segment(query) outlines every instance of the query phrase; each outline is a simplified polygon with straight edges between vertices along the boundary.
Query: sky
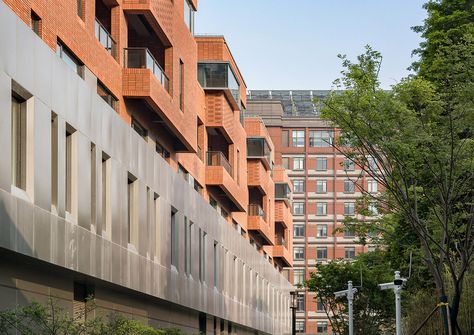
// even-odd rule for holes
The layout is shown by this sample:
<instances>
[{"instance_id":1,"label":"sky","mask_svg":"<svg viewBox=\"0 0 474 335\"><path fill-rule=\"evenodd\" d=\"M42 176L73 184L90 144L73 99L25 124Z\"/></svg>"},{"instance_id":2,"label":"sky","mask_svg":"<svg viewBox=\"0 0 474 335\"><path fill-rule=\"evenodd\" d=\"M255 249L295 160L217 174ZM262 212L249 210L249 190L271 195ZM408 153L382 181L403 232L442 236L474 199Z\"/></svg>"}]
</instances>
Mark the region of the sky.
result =
<instances>
[{"instance_id":1,"label":"sky","mask_svg":"<svg viewBox=\"0 0 474 335\"><path fill-rule=\"evenodd\" d=\"M383 88L388 88L410 73L407 69L414 60L411 54L421 41L421 37L409 28L421 24L427 15L421 6L426 0L199 0L195 24L196 34L211 34L224 35L234 57L249 89L330 89L334 80L340 76L341 64L338 54L346 54L352 61L364 51L364 46L368 44L381 53L383 58L380 80Z\"/></svg>"}]
</instances>

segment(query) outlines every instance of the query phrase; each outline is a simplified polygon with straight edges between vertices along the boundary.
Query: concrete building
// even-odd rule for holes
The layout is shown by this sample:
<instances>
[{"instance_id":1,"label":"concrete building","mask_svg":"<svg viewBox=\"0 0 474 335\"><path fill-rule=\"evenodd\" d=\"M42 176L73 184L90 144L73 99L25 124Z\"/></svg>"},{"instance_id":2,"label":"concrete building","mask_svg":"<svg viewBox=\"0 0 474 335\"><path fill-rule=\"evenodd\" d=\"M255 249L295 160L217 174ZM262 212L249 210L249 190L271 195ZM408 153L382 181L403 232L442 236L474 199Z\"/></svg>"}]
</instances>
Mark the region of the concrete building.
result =
<instances>
[{"instance_id":1,"label":"concrete building","mask_svg":"<svg viewBox=\"0 0 474 335\"><path fill-rule=\"evenodd\" d=\"M377 193L377 183L369 179L358 169L341 155L332 144L339 133L338 129L318 117L322 105L320 101L330 92L326 91L275 91L253 90L248 92L248 105L247 114L261 117L267 128L275 147L275 163L289 170L289 176L293 185L293 251L294 265L289 278L294 285L302 284L313 270L316 263L338 258L350 259L359 253L365 251L363 247L355 243L355 238L350 232L332 234L339 227L346 216L355 214L355 205L357 198L361 196L361 187ZM330 333L329 324L323 309L318 303L314 294L305 292L299 295L296 327L298 333L313 334Z\"/></svg>"},{"instance_id":2,"label":"concrete building","mask_svg":"<svg viewBox=\"0 0 474 335\"><path fill-rule=\"evenodd\" d=\"M280 271L292 264L291 245L290 183L283 170L273 168L273 145L263 123L257 119L244 120L241 113L246 107L245 83L224 39L220 37L194 37L193 26L197 0L52 0L5 0L0 2L0 145L3 154L0 163L0 290L2 310L53 296L73 312L84 308L86 295L94 294L98 310L121 312L151 325L179 327L189 333L228 334L285 334L290 332L290 284Z\"/></svg>"}]
</instances>

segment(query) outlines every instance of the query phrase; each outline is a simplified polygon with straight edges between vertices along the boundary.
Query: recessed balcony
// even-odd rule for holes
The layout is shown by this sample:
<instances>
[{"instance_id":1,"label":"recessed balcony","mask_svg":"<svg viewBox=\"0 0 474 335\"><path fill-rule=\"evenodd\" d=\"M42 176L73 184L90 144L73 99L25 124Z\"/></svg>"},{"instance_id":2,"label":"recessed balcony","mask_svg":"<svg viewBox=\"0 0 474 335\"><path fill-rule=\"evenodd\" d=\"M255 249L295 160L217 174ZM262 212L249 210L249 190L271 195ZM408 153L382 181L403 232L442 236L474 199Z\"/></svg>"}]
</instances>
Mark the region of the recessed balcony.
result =
<instances>
[{"instance_id":1,"label":"recessed balcony","mask_svg":"<svg viewBox=\"0 0 474 335\"><path fill-rule=\"evenodd\" d=\"M133 47L124 49L124 64L126 68L135 69L147 69L151 71L151 72L161 84L168 93L170 89L170 83L168 78L164 71L157 61L148 48Z\"/></svg>"},{"instance_id":2,"label":"recessed balcony","mask_svg":"<svg viewBox=\"0 0 474 335\"><path fill-rule=\"evenodd\" d=\"M204 90L219 90L224 91L228 100L231 104L234 110L240 110L240 85L231 67L230 63L226 62L200 62L198 65L198 80Z\"/></svg>"},{"instance_id":3,"label":"recessed balcony","mask_svg":"<svg viewBox=\"0 0 474 335\"><path fill-rule=\"evenodd\" d=\"M247 161L247 182L248 186L256 187L261 193L265 195L269 193L271 187L274 187L271 183L271 176L265 168L262 162L258 160Z\"/></svg>"},{"instance_id":4,"label":"recessed balcony","mask_svg":"<svg viewBox=\"0 0 474 335\"><path fill-rule=\"evenodd\" d=\"M247 159L260 159L267 169L271 169L271 150L269 145L265 137L247 137Z\"/></svg>"},{"instance_id":5,"label":"recessed balcony","mask_svg":"<svg viewBox=\"0 0 474 335\"><path fill-rule=\"evenodd\" d=\"M272 226L266 221L266 214L263 209L259 204L250 204L248 208L248 224L247 228L250 232L250 230L256 231L266 243L265 244L273 245L274 243L273 238L274 240L274 235L272 230Z\"/></svg>"},{"instance_id":6,"label":"recessed balcony","mask_svg":"<svg viewBox=\"0 0 474 335\"><path fill-rule=\"evenodd\" d=\"M233 177L233 173L231 164L223 153L218 151L208 151L207 154L207 164L208 166L212 166L223 167L231 177Z\"/></svg>"}]
</instances>

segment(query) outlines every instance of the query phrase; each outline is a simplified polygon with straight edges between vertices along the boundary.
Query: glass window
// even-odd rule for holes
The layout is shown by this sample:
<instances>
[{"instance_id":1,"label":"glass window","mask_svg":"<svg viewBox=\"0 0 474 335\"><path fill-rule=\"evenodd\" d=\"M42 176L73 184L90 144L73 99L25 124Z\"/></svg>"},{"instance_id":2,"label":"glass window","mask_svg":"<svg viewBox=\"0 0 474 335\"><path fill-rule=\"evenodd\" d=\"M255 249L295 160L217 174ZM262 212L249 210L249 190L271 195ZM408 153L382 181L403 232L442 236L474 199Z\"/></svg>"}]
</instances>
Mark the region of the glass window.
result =
<instances>
[{"instance_id":1,"label":"glass window","mask_svg":"<svg viewBox=\"0 0 474 335\"><path fill-rule=\"evenodd\" d=\"M286 168L284 169L289 169L289 158L287 157L283 157L282 160L282 167Z\"/></svg>"},{"instance_id":2,"label":"glass window","mask_svg":"<svg viewBox=\"0 0 474 335\"><path fill-rule=\"evenodd\" d=\"M375 180L368 180L368 192L371 193L377 193L378 191L378 182Z\"/></svg>"},{"instance_id":3,"label":"glass window","mask_svg":"<svg viewBox=\"0 0 474 335\"><path fill-rule=\"evenodd\" d=\"M320 157L316 158L316 170L319 171L326 171L327 169L327 158L323 157Z\"/></svg>"},{"instance_id":4,"label":"glass window","mask_svg":"<svg viewBox=\"0 0 474 335\"><path fill-rule=\"evenodd\" d=\"M354 171L355 169L355 164L352 160L348 159L345 159L343 165L345 171Z\"/></svg>"},{"instance_id":5,"label":"glass window","mask_svg":"<svg viewBox=\"0 0 474 335\"><path fill-rule=\"evenodd\" d=\"M171 253L171 265L172 265L177 268L178 266L178 258L179 254L178 241L178 229L176 221L176 211L172 210L171 213L171 219L170 223L171 227L171 237L170 241Z\"/></svg>"},{"instance_id":6,"label":"glass window","mask_svg":"<svg viewBox=\"0 0 474 335\"><path fill-rule=\"evenodd\" d=\"M378 209L376 203L372 203L374 202L368 204L368 210L370 214L368 215L374 216L379 214Z\"/></svg>"},{"instance_id":7,"label":"glass window","mask_svg":"<svg viewBox=\"0 0 474 335\"><path fill-rule=\"evenodd\" d=\"M26 147L27 133L27 125L26 118L27 120L26 101L16 96L12 96L11 115L11 171L12 185L13 185L26 191L26 162L27 156L26 152L27 146Z\"/></svg>"},{"instance_id":8,"label":"glass window","mask_svg":"<svg viewBox=\"0 0 474 335\"><path fill-rule=\"evenodd\" d=\"M76 11L77 9L77 14L83 21L84 19L84 0L77 0L77 6Z\"/></svg>"},{"instance_id":9,"label":"glass window","mask_svg":"<svg viewBox=\"0 0 474 335\"><path fill-rule=\"evenodd\" d=\"M303 285L304 283L304 271L306 270L299 268L295 268L294 271L294 279L293 284L296 285Z\"/></svg>"},{"instance_id":10,"label":"glass window","mask_svg":"<svg viewBox=\"0 0 474 335\"><path fill-rule=\"evenodd\" d=\"M320 203L316 203L316 215L327 215L327 203L323 202L318 202Z\"/></svg>"},{"instance_id":11,"label":"glass window","mask_svg":"<svg viewBox=\"0 0 474 335\"><path fill-rule=\"evenodd\" d=\"M297 297L297 311L304 311L305 309L305 296L302 294L298 294Z\"/></svg>"},{"instance_id":12,"label":"glass window","mask_svg":"<svg viewBox=\"0 0 474 335\"><path fill-rule=\"evenodd\" d=\"M294 224L294 237L304 237L305 233L305 229L304 224Z\"/></svg>"},{"instance_id":13,"label":"glass window","mask_svg":"<svg viewBox=\"0 0 474 335\"><path fill-rule=\"evenodd\" d=\"M355 232L351 230L346 230L348 229L344 230L344 237L350 237L348 238L355 237Z\"/></svg>"},{"instance_id":14,"label":"glass window","mask_svg":"<svg viewBox=\"0 0 474 335\"><path fill-rule=\"evenodd\" d=\"M118 100L99 80L97 83L97 94L102 97L103 100L116 111L118 111Z\"/></svg>"},{"instance_id":15,"label":"glass window","mask_svg":"<svg viewBox=\"0 0 474 335\"><path fill-rule=\"evenodd\" d=\"M304 333L305 331L305 322L301 320L296 320L295 327L296 334L297 333Z\"/></svg>"},{"instance_id":16,"label":"glass window","mask_svg":"<svg viewBox=\"0 0 474 335\"><path fill-rule=\"evenodd\" d=\"M304 170L304 157L294 157L293 160L293 170Z\"/></svg>"},{"instance_id":17,"label":"glass window","mask_svg":"<svg viewBox=\"0 0 474 335\"><path fill-rule=\"evenodd\" d=\"M332 131L310 131L309 134L309 145L312 147L328 147L332 145L333 144L334 132Z\"/></svg>"},{"instance_id":18,"label":"glass window","mask_svg":"<svg viewBox=\"0 0 474 335\"><path fill-rule=\"evenodd\" d=\"M326 193L327 191L327 181L325 180L317 180L316 183L316 192L319 193Z\"/></svg>"},{"instance_id":19,"label":"glass window","mask_svg":"<svg viewBox=\"0 0 474 335\"><path fill-rule=\"evenodd\" d=\"M355 185L354 181L350 180L345 180L344 183L344 193L354 193L355 191Z\"/></svg>"},{"instance_id":20,"label":"glass window","mask_svg":"<svg viewBox=\"0 0 474 335\"><path fill-rule=\"evenodd\" d=\"M305 213L305 203L303 202L293 202L293 215L304 215Z\"/></svg>"},{"instance_id":21,"label":"glass window","mask_svg":"<svg viewBox=\"0 0 474 335\"><path fill-rule=\"evenodd\" d=\"M355 247L345 247L345 259L354 259L355 257Z\"/></svg>"},{"instance_id":22,"label":"glass window","mask_svg":"<svg viewBox=\"0 0 474 335\"><path fill-rule=\"evenodd\" d=\"M294 259L297 260L304 260L304 247L296 246L298 247L294 247Z\"/></svg>"},{"instance_id":23,"label":"glass window","mask_svg":"<svg viewBox=\"0 0 474 335\"><path fill-rule=\"evenodd\" d=\"M317 308L316 306L317 312L324 312L325 310L324 305L321 300L322 299L317 298Z\"/></svg>"},{"instance_id":24,"label":"glass window","mask_svg":"<svg viewBox=\"0 0 474 335\"><path fill-rule=\"evenodd\" d=\"M323 260L327 259L327 247L317 247L317 252L316 256L318 260Z\"/></svg>"},{"instance_id":25,"label":"glass window","mask_svg":"<svg viewBox=\"0 0 474 335\"><path fill-rule=\"evenodd\" d=\"M215 240L213 249L214 251L213 256L213 267L214 271L213 275L214 285L216 287L218 287L219 268L219 251L218 244Z\"/></svg>"},{"instance_id":26,"label":"glass window","mask_svg":"<svg viewBox=\"0 0 474 335\"><path fill-rule=\"evenodd\" d=\"M320 333L326 333L328 330L328 322L324 321L318 321L317 324L317 332Z\"/></svg>"},{"instance_id":27,"label":"glass window","mask_svg":"<svg viewBox=\"0 0 474 335\"><path fill-rule=\"evenodd\" d=\"M318 225L317 228L317 237L327 237L327 225Z\"/></svg>"},{"instance_id":28,"label":"glass window","mask_svg":"<svg viewBox=\"0 0 474 335\"><path fill-rule=\"evenodd\" d=\"M376 159L372 157L368 157L367 159L368 165L368 169L373 172L378 171L378 164Z\"/></svg>"},{"instance_id":29,"label":"glass window","mask_svg":"<svg viewBox=\"0 0 474 335\"><path fill-rule=\"evenodd\" d=\"M134 129L140 136L146 140L148 133L147 129L145 128L132 116L131 125L132 129Z\"/></svg>"},{"instance_id":30,"label":"glass window","mask_svg":"<svg viewBox=\"0 0 474 335\"><path fill-rule=\"evenodd\" d=\"M57 47L56 52L57 54L67 65L69 67L80 76L80 77L84 79L84 66L72 52L59 41L57 41Z\"/></svg>"},{"instance_id":31,"label":"glass window","mask_svg":"<svg viewBox=\"0 0 474 335\"><path fill-rule=\"evenodd\" d=\"M305 143L305 131L303 130L293 130L292 133L292 146L295 147L304 147Z\"/></svg>"},{"instance_id":32,"label":"glass window","mask_svg":"<svg viewBox=\"0 0 474 335\"><path fill-rule=\"evenodd\" d=\"M281 142L282 140L282 146L284 147L288 147L289 145L289 131L287 130L282 130L282 137Z\"/></svg>"},{"instance_id":33,"label":"glass window","mask_svg":"<svg viewBox=\"0 0 474 335\"><path fill-rule=\"evenodd\" d=\"M184 19L185 23L192 34L194 34L194 21L195 13L194 9L191 4L189 0L185 0L184 3Z\"/></svg>"},{"instance_id":34,"label":"glass window","mask_svg":"<svg viewBox=\"0 0 474 335\"><path fill-rule=\"evenodd\" d=\"M199 82L203 88L229 89L231 93L238 105L240 105L240 85L236 77L233 72L229 63L216 62L214 63L198 63L198 78Z\"/></svg>"},{"instance_id":35,"label":"glass window","mask_svg":"<svg viewBox=\"0 0 474 335\"><path fill-rule=\"evenodd\" d=\"M345 203L344 204L344 215L354 215L355 213L355 203L353 202L347 202Z\"/></svg>"},{"instance_id":36,"label":"glass window","mask_svg":"<svg viewBox=\"0 0 474 335\"><path fill-rule=\"evenodd\" d=\"M294 193L303 193L305 190L305 183L304 179L295 179L294 181L293 179Z\"/></svg>"},{"instance_id":37,"label":"glass window","mask_svg":"<svg viewBox=\"0 0 474 335\"><path fill-rule=\"evenodd\" d=\"M34 32L39 36L41 37L41 18L33 11L31 11L31 27Z\"/></svg>"}]
</instances>

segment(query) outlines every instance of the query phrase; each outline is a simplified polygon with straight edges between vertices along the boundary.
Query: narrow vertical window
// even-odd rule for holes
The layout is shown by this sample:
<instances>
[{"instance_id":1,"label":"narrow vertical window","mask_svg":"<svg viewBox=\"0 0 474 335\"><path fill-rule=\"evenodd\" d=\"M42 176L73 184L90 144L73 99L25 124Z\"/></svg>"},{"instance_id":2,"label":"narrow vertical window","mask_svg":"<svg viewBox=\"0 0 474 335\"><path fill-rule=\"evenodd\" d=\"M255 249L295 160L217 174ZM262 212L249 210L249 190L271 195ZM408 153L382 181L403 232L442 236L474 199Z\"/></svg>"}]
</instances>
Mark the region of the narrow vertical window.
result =
<instances>
[{"instance_id":1,"label":"narrow vertical window","mask_svg":"<svg viewBox=\"0 0 474 335\"><path fill-rule=\"evenodd\" d=\"M66 192L65 198L66 202L66 211L71 214L73 213L74 209L73 203L74 199L75 187L75 179L74 181L75 173L75 149L74 132L76 131L70 126L66 124L66 150L65 154L66 162L65 180Z\"/></svg>"},{"instance_id":2,"label":"narrow vertical window","mask_svg":"<svg viewBox=\"0 0 474 335\"><path fill-rule=\"evenodd\" d=\"M184 254L185 258L184 262L185 268L185 273L189 275L190 261L190 255L189 244L190 240L189 231L190 224L186 216L184 219Z\"/></svg>"},{"instance_id":3,"label":"narrow vertical window","mask_svg":"<svg viewBox=\"0 0 474 335\"><path fill-rule=\"evenodd\" d=\"M177 270L178 266L178 244L177 246L178 240L178 228L176 222L176 210L172 209L171 212L171 219L170 223L171 227L170 226L171 234L171 265L175 267Z\"/></svg>"},{"instance_id":4,"label":"narrow vertical window","mask_svg":"<svg viewBox=\"0 0 474 335\"><path fill-rule=\"evenodd\" d=\"M133 176L129 172L127 182L127 200L128 214L127 218L128 218L127 222L128 232L128 244L133 244L136 248L138 245L138 216L136 196L137 190L136 191L137 185L137 179Z\"/></svg>"},{"instance_id":5,"label":"narrow vertical window","mask_svg":"<svg viewBox=\"0 0 474 335\"><path fill-rule=\"evenodd\" d=\"M282 130L282 137L281 139L283 148L284 147L288 147L289 145L289 131L287 130Z\"/></svg>"},{"instance_id":6,"label":"narrow vertical window","mask_svg":"<svg viewBox=\"0 0 474 335\"><path fill-rule=\"evenodd\" d=\"M91 173L91 231L95 233L97 225L97 183L96 160L96 147L94 143L91 143L90 153L91 165L90 169Z\"/></svg>"},{"instance_id":7,"label":"narrow vertical window","mask_svg":"<svg viewBox=\"0 0 474 335\"><path fill-rule=\"evenodd\" d=\"M179 99L180 107L181 111L184 111L184 64L182 60L180 60L179 75Z\"/></svg>"},{"instance_id":8,"label":"narrow vertical window","mask_svg":"<svg viewBox=\"0 0 474 335\"><path fill-rule=\"evenodd\" d=\"M77 14L83 21L84 19L84 14L85 10L84 5L84 0L77 0Z\"/></svg>"},{"instance_id":9,"label":"narrow vertical window","mask_svg":"<svg viewBox=\"0 0 474 335\"><path fill-rule=\"evenodd\" d=\"M110 177L111 161L109 156L104 152L102 152L102 161L101 165L102 179L102 186L101 190L102 200L102 209L101 213L102 217L102 229L105 234L104 234L107 238L111 239L111 209L110 198L111 192Z\"/></svg>"},{"instance_id":10,"label":"narrow vertical window","mask_svg":"<svg viewBox=\"0 0 474 335\"><path fill-rule=\"evenodd\" d=\"M154 253L157 257L160 245L160 228L159 221L160 223L159 216L160 211L159 208L159 195L156 193L154 193L154 206L153 211L154 209L153 216L153 223L155 231L155 239L154 243L155 249Z\"/></svg>"},{"instance_id":11,"label":"narrow vertical window","mask_svg":"<svg viewBox=\"0 0 474 335\"><path fill-rule=\"evenodd\" d=\"M42 26L41 18L33 11L31 11L31 29L40 37L41 37L42 29L41 24Z\"/></svg>"},{"instance_id":12,"label":"narrow vertical window","mask_svg":"<svg viewBox=\"0 0 474 335\"><path fill-rule=\"evenodd\" d=\"M240 185L240 152L241 151L237 150L237 184Z\"/></svg>"},{"instance_id":13,"label":"narrow vertical window","mask_svg":"<svg viewBox=\"0 0 474 335\"><path fill-rule=\"evenodd\" d=\"M54 208L54 211L57 212L58 200L58 118L56 114L52 112L51 125L51 200L52 208Z\"/></svg>"},{"instance_id":14,"label":"narrow vertical window","mask_svg":"<svg viewBox=\"0 0 474 335\"><path fill-rule=\"evenodd\" d=\"M214 269L214 285L217 289L218 287L218 282L219 264L219 256L218 252L219 252L218 248L218 244L215 240L214 243L214 257L213 261Z\"/></svg>"},{"instance_id":15,"label":"narrow vertical window","mask_svg":"<svg viewBox=\"0 0 474 335\"><path fill-rule=\"evenodd\" d=\"M195 11L191 4L189 0L185 0L184 3L184 20L189 30L193 35L194 33L194 15Z\"/></svg>"},{"instance_id":16,"label":"narrow vertical window","mask_svg":"<svg viewBox=\"0 0 474 335\"><path fill-rule=\"evenodd\" d=\"M27 147L26 139L27 133L26 112L26 101L15 95L12 95L11 116L11 157L12 185L24 190L26 190L26 161L27 157L26 153Z\"/></svg>"}]
</instances>

